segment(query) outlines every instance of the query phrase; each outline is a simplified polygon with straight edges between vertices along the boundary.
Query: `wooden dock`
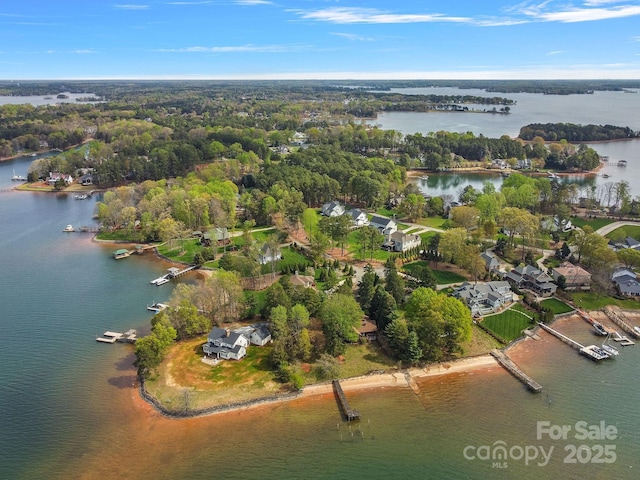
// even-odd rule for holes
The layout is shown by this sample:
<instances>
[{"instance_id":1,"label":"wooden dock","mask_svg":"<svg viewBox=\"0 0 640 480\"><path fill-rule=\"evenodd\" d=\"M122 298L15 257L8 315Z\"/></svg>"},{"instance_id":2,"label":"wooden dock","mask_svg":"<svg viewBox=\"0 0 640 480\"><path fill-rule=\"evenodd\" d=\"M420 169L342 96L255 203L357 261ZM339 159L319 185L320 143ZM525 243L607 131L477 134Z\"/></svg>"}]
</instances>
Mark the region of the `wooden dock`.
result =
<instances>
[{"instance_id":1,"label":"wooden dock","mask_svg":"<svg viewBox=\"0 0 640 480\"><path fill-rule=\"evenodd\" d=\"M339 380L333 380L333 384L334 390L336 396L340 407L344 415L348 421L356 420L360 418L360 413L350 407L345 395L339 382Z\"/></svg>"},{"instance_id":2,"label":"wooden dock","mask_svg":"<svg viewBox=\"0 0 640 480\"><path fill-rule=\"evenodd\" d=\"M523 383L528 389L534 393L540 393L542 390L542 386L520 370L518 366L501 350L494 349L490 353L502 367Z\"/></svg>"},{"instance_id":3,"label":"wooden dock","mask_svg":"<svg viewBox=\"0 0 640 480\"><path fill-rule=\"evenodd\" d=\"M595 361L599 361L605 359L610 358L610 355L595 345L584 346L572 339L543 323L539 322L538 324L541 328L554 336L578 351L582 354Z\"/></svg>"},{"instance_id":4,"label":"wooden dock","mask_svg":"<svg viewBox=\"0 0 640 480\"><path fill-rule=\"evenodd\" d=\"M169 278L176 278L196 269L200 267L197 265L191 265L181 270L177 268L169 268L168 271Z\"/></svg>"},{"instance_id":5,"label":"wooden dock","mask_svg":"<svg viewBox=\"0 0 640 480\"><path fill-rule=\"evenodd\" d=\"M137 334L136 330L130 329L124 333L118 332L107 331L103 333L102 337L96 337L96 342L107 343L112 344L117 342L130 343L134 343L137 339Z\"/></svg>"},{"instance_id":6,"label":"wooden dock","mask_svg":"<svg viewBox=\"0 0 640 480\"><path fill-rule=\"evenodd\" d=\"M607 316L611 321L632 337L636 339L640 338L640 333L633 328L628 322L627 324L626 317L621 313L619 313L609 307L604 307L602 310Z\"/></svg>"}]
</instances>

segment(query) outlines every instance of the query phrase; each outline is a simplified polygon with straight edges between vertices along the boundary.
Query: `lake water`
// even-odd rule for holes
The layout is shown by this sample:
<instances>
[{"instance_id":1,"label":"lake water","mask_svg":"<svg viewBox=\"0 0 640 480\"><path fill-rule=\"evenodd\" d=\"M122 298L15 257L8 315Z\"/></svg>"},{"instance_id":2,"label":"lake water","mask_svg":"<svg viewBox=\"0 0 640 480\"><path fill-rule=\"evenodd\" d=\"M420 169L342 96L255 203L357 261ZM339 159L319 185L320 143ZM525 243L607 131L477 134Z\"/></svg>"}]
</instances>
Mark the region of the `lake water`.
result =
<instances>
[{"instance_id":1,"label":"lake water","mask_svg":"<svg viewBox=\"0 0 640 480\"><path fill-rule=\"evenodd\" d=\"M407 134L449 131L461 133L470 132L488 137L498 138L504 135L516 137L521 127L533 123L565 123L628 126L634 130L640 130L640 93L608 92L596 92L591 95L546 95L522 93L512 94L488 93L482 90L463 90L455 88L417 88L391 89L394 93L419 94L497 96L503 96L517 101L508 115L461 112L384 112L371 122L383 129L392 129ZM632 196L640 195L640 139L590 144L600 155L609 157L610 162L593 178L573 176L569 181L599 186L624 180L630 183ZM469 183L478 189L487 178L500 186L501 180L500 176L491 177L455 173L431 176L426 184L418 183L419 187L430 195L440 195L444 193L456 194ZM627 160L628 164L626 168L617 167L618 160Z\"/></svg>"},{"instance_id":2,"label":"lake water","mask_svg":"<svg viewBox=\"0 0 640 480\"><path fill-rule=\"evenodd\" d=\"M79 201L68 195L0 191L0 280L1 311L0 384L0 452L0 478L17 479L121 478L125 479L228 478L235 479L416 478L473 478L536 479L541 477L574 479L597 478L636 479L640 463L636 452L640 449L640 387L635 380L640 359L640 346L626 348L615 361L594 364L553 338L523 343L511 356L544 387L544 393L534 396L499 366L484 367L476 371L419 380L419 394L408 389L388 388L347 394L351 403L364 417L350 428L342 421L332 394L197 419L177 420L165 419L143 402L135 389L132 348L124 344L104 345L94 339L106 329L148 331L150 316L145 305L168 299L173 284L158 287L148 284L168 266L147 254L116 261L110 257L114 247L95 244L87 234L61 232L65 225L90 225L95 199ZM505 468L463 454L467 447L493 446L502 442L510 447L556 448L547 465L525 464L515 448ZM581 441L571 435L565 440L537 439L536 425L540 420L562 425L607 423L620 432L610 441ZM616 456L614 463L564 463L567 451L574 443L596 448L613 445ZM0 163L0 189L12 187L11 174L26 172L29 159ZM563 325L564 332L587 344L596 341L584 322Z\"/></svg>"}]
</instances>

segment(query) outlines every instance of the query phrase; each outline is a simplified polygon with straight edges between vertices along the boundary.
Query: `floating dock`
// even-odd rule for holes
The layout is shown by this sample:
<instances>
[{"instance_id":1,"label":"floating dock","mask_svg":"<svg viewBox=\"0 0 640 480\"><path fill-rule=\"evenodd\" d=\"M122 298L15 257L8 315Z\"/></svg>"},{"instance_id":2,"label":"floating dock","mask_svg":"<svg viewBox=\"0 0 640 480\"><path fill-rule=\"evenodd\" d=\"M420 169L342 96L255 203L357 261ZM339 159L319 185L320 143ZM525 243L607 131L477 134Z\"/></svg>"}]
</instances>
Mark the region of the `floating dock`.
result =
<instances>
[{"instance_id":1,"label":"floating dock","mask_svg":"<svg viewBox=\"0 0 640 480\"><path fill-rule=\"evenodd\" d=\"M339 382L339 380L333 380L334 391L338 400L338 402L343 413L347 420L350 421L355 420L360 418L360 413L350 407L345 395Z\"/></svg>"},{"instance_id":2,"label":"floating dock","mask_svg":"<svg viewBox=\"0 0 640 480\"><path fill-rule=\"evenodd\" d=\"M200 267L197 265L191 265L181 270L181 269L174 267L168 268L168 273L162 276L157 278L150 281L150 283L159 286L169 282L171 279L176 278L196 269Z\"/></svg>"},{"instance_id":3,"label":"floating dock","mask_svg":"<svg viewBox=\"0 0 640 480\"><path fill-rule=\"evenodd\" d=\"M507 356L507 354L500 350L494 349L490 353L500 365L524 384L531 391L535 393L540 393L542 390L542 386L520 370L518 366Z\"/></svg>"},{"instance_id":4,"label":"floating dock","mask_svg":"<svg viewBox=\"0 0 640 480\"><path fill-rule=\"evenodd\" d=\"M131 329L123 333L117 332L107 331L103 333L102 337L96 337L96 341L104 343L108 343L112 344L116 342L130 343L134 343L137 339L137 334L136 330Z\"/></svg>"},{"instance_id":5,"label":"floating dock","mask_svg":"<svg viewBox=\"0 0 640 480\"><path fill-rule=\"evenodd\" d=\"M601 348L594 345L584 346L572 339L543 323L539 322L538 325L544 330L551 334L589 358L595 361L598 361L610 358L609 354Z\"/></svg>"}]
</instances>

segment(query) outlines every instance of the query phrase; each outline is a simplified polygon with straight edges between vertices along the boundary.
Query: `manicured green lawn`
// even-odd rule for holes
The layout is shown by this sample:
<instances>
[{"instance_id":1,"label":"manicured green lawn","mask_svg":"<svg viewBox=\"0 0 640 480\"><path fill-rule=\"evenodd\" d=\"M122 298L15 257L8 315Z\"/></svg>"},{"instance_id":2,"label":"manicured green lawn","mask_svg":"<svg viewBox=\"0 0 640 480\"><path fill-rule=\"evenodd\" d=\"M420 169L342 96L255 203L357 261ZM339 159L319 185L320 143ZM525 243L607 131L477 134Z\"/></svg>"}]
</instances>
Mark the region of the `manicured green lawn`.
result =
<instances>
[{"instance_id":1,"label":"manicured green lawn","mask_svg":"<svg viewBox=\"0 0 640 480\"><path fill-rule=\"evenodd\" d=\"M393 218L396 213L395 211L383 207L378 209L377 209L375 213L386 217Z\"/></svg>"},{"instance_id":2,"label":"manicured green lawn","mask_svg":"<svg viewBox=\"0 0 640 480\"><path fill-rule=\"evenodd\" d=\"M640 309L640 302L633 300L622 300L607 296L600 295L592 292L581 292L572 294L574 301L579 308L587 310L597 310L610 305L614 305L624 309Z\"/></svg>"},{"instance_id":3,"label":"manicured green lawn","mask_svg":"<svg viewBox=\"0 0 640 480\"><path fill-rule=\"evenodd\" d=\"M467 280L466 278L454 272L439 270L432 270L438 284L446 284L463 282ZM429 262L422 260L412 262L408 263L402 266L402 270L406 271L409 275L418 266L429 266Z\"/></svg>"},{"instance_id":4,"label":"manicured green lawn","mask_svg":"<svg viewBox=\"0 0 640 480\"><path fill-rule=\"evenodd\" d=\"M438 284L444 284L457 283L467 281L466 278L454 272L438 270L432 270Z\"/></svg>"},{"instance_id":5,"label":"manicured green lawn","mask_svg":"<svg viewBox=\"0 0 640 480\"><path fill-rule=\"evenodd\" d=\"M367 249L366 254L366 259L361 248L361 244L358 238L358 231L357 229L350 232L347 239L346 251L357 260L368 260L372 259L382 261L386 261L389 257L391 253L390 252L379 248L371 252L371 250Z\"/></svg>"},{"instance_id":6,"label":"manicured green lawn","mask_svg":"<svg viewBox=\"0 0 640 480\"><path fill-rule=\"evenodd\" d=\"M531 326L531 320L517 310L510 309L501 313L485 317L481 324L506 341L511 341L521 336L523 330Z\"/></svg>"},{"instance_id":7,"label":"manicured green lawn","mask_svg":"<svg viewBox=\"0 0 640 480\"><path fill-rule=\"evenodd\" d=\"M427 217L429 218L424 218L418 219L416 223L417 223L424 226L435 228L442 228L443 225L446 221L447 220L440 217Z\"/></svg>"},{"instance_id":8,"label":"manicured green lawn","mask_svg":"<svg viewBox=\"0 0 640 480\"><path fill-rule=\"evenodd\" d=\"M623 232L624 237L629 236L633 238L640 238L640 226L630 225L625 225L611 232L604 237L609 238L613 238L620 237L620 232Z\"/></svg>"},{"instance_id":9,"label":"manicured green lawn","mask_svg":"<svg viewBox=\"0 0 640 480\"><path fill-rule=\"evenodd\" d=\"M310 265L311 263L304 255L297 251L289 247L286 247L281 249L282 256L281 260L279 260L276 266L276 271L280 271L283 268L287 266L302 265ZM271 271L270 265L265 265L263 268L263 273L268 273ZM267 267L265 272L265 267Z\"/></svg>"},{"instance_id":10,"label":"manicured green lawn","mask_svg":"<svg viewBox=\"0 0 640 480\"><path fill-rule=\"evenodd\" d=\"M550 308L556 315L570 312L574 310L574 308L561 301L557 299L553 298L549 298L542 301L540 305L544 307Z\"/></svg>"},{"instance_id":11,"label":"manicured green lawn","mask_svg":"<svg viewBox=\"0 0 640 480\"><path fill-rule=\"evenodd\" d=\"M158 252L162 255L174 261L186 263L192 263L194 258L195 253L199 252L202 248L199 239L188 239L186 240L175 240L172 244L166 243L158 247Z\"/></svg>"},{"instance_id":12,"label":"manicured green lawn","mask_svg":"<svg viewBox=\"0 0 640 480\"><path fill-rule=\"evenodd\" d=\"M607 219L603 218L585 219L576 217L571 219L572 224L576 226L581 228L588 225L592 227L594 231L595 231L602 227L614 222L616 220Z\"/></svg>"},{"instance_id":13,"label":"manicured green lawn","mask_svg":"<svg viewBox=\"0 0 640 480\"><path fill-rule=\"evenodd\" d=\"M310 236L316 232L319 220L321 216L319 210L311 208L307 208L304 212L302 221L304 229L308 236Z\"/></svg>"},{"instance_id":14,"label":"manicured green lawn","mask_svg":"<svg viewBox=\"0 0 640 480\"><path fill-rule=\"evenodd\" d=\"M428 242L432 237L436 235L437 232L429 231L430 232L425 232L420 234L421 239L424 241Z\"/></svg>"}]
</instances>

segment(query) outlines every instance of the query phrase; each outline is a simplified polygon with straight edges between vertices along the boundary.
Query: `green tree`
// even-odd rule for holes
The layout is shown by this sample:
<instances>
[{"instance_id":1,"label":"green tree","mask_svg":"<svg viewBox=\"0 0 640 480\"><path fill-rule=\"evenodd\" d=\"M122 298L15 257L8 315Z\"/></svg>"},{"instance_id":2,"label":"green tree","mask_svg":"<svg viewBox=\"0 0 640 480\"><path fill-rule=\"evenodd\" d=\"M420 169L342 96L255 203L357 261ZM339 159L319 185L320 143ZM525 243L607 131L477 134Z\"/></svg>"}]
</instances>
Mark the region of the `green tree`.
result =
<instances>
[{"instance_id":1,"label":"green tree","mask_svg":"<svg viewBox=\"0 0 640 480\"><path fill-rule=\"evenodd\" d=\"M429 361L437 361L454 354L462 352L462 344L471 338L472 326L472 319L469 309L461 302L454 298L427 288L417 288L411 295L405 307L405 317L410 330L414 331L417 335L424 358Z\"/></svg>"},{"instance_id":2,"label":"green tree","mask_svg":"<svg viewBox=\"0 0 640 480\"><path fill-rule=\"evenodd\" d=\"M211 327L211 321L205 316L199 313L197 307L188 300L184 298L177 308L170 308L163 311L176 331L177 340L189 339L202 334L208 332Z\"/></svg>"},{"instance_id":3,"label":"green tree","mask_svg":"<svg viewBox=\"0 0 640 480\"><path fill-rule=\"evenodd\" d=\"M319 316L321 321L326 342L326 351L332 355L338 355L344 353L346 347L346 343L358 341L358 332L353 328L359 325L364 315L364 313L358 304L352 296L338 294L334 294L326 299L323 303L321 307Z\"/></svg>"},{"instance_id":4,"label":"green tree","mask_svg":"<svg viewBox=\"0 0 640 480\"><path fill-rule=\"evenodd\" d=\"M377 285L371 303L369 316L376 324L379 331L383 331L387 324L391 322L394 317L397 304L392 295L384 289L383 285Z\"/></svg>"},{"instance_id":5,"label":"green tree","mask_svg":"<svg viewBox=\"0 0 640 480\"><path fill-rule=\"evenodd\" d=\"M356 297L361 307L365 312L369 313L370 309L371 300L374 294L376 285L379 283L379 277L371 265L367 264L364 269L363 275L358 285L356 293Z\"/></svg>"},{"instance_id":6,"label":"green tree","mask_svg":"<svg viewBox=\"0 0 640 480\"><path fill-rule=\"evenodd\" d=\"M163 360L169 347L173 344L177 335L175 330L165 317L161 317L152 328L151 334L137 340L135 348L135 353L136 359L134 363L138 371L138 375L142 378L146 378L150 377Z\"/></svg>"}]
</instances>

